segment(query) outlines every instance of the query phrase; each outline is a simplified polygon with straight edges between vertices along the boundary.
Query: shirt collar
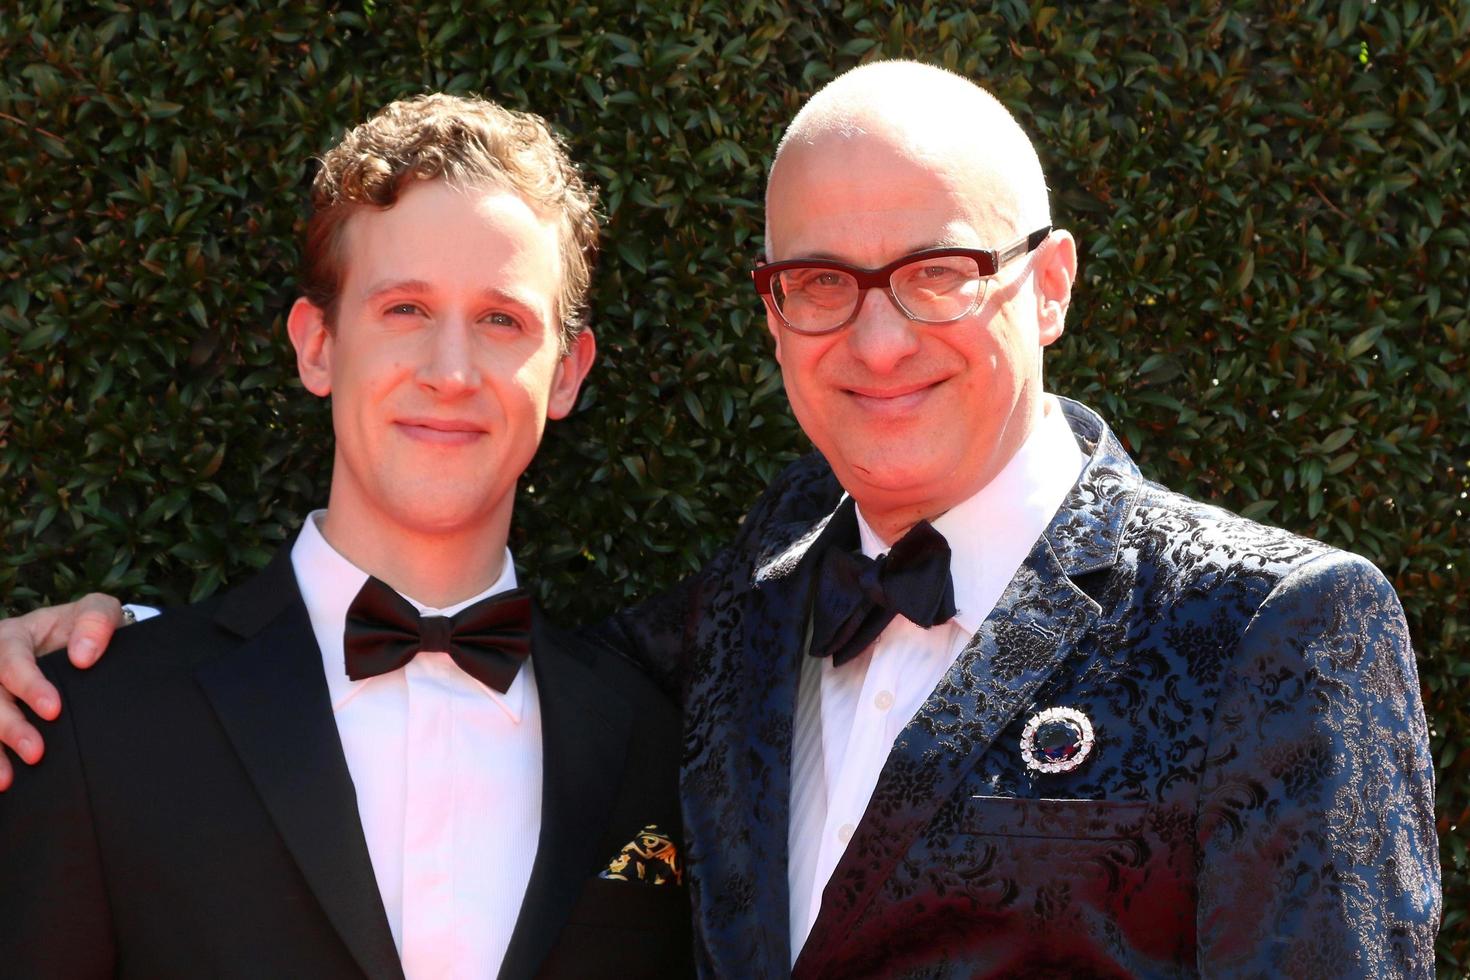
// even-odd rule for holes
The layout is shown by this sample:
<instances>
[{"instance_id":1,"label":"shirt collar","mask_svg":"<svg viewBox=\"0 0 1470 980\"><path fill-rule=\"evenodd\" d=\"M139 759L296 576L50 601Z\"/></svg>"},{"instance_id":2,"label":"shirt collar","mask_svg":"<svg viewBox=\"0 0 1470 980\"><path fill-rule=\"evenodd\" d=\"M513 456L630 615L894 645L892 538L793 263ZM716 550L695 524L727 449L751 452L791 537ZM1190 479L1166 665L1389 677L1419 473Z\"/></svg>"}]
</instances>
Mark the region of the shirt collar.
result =
<instances>
[{"instance_id":1,"label":"shirt collar","mask_svg":"<svg viewBox=\"0 0 1470 980\"><path fill-rule=\"evenodd\" d=\"M322 535L319 526L327 512L317 509L309 514L292 548L291 557L295 575L325 661L325 673L334 710L377 677L354 681L347 677L343 660L343 639L348 609L369 575L339 553ZM518 587L512 556L507 547L501 574L490 587L476 595L445 608L432 607L401 593L421 614L450 616L482 599ZM522 719L527 693L524 670L519 672L504 695L480 684L476 685L505 710L517 724Z\"/></svg>"},{"instance_id":2,"label":"shirt collar","mask_svg":"<svg viewBox=\"0 0 1470 980\"><path fill-rule=\"evenodd\" d=\"M1056 400L1047 396L1039 423L1015 454L989 483L931 523L950 542L952 575L956 605L955 621L968 635L976 632L1067 496L1087 462ZM863 554L871 558L888 551L888 547L866 522L859 507L856 514Z\"/></svg>"}]
</instances>

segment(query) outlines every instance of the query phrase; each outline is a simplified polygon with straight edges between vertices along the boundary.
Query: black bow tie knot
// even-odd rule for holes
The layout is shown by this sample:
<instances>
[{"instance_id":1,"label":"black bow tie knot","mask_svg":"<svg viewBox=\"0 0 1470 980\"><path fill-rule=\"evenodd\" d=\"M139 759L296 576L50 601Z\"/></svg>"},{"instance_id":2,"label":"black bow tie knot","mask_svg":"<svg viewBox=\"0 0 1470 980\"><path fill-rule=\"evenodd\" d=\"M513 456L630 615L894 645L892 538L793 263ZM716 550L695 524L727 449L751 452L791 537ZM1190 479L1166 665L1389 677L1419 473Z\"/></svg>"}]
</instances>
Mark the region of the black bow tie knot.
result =
<instances>
[{"instance_id":1,"label":"black bow tie knot","mask_svg":"<svg viewBox=\"0 0 1470 980\"><path fill-rule=\"evenodd\" d=\"M823 543L812 610L811 655L832 658L835 666L848 662L870 645L897 614L926 629L949 620L956 612L949 566L951 552L946 539L925 520L915 525L885 554L871 560L855 550L856 518L849 505L833 517L833 522L851 522L851 527L835 527L830 540Z\"/></svg>"},{"instance_id":2,"label":"black bow tie knot","mask_svg":"<svg viewBox=\"0 0 1470 980\"><path fill-rule=\"evenodd\" d=\"M381 675L403 667L419 652L447 652L460 668L486 685L504 694L530 651L530 597L522 588L499 593L474 603L450 617L420 615L413 605L380 580L370 576L348 609L343 644L348 677L355 680Z\"/></svg>"}]
</instances>

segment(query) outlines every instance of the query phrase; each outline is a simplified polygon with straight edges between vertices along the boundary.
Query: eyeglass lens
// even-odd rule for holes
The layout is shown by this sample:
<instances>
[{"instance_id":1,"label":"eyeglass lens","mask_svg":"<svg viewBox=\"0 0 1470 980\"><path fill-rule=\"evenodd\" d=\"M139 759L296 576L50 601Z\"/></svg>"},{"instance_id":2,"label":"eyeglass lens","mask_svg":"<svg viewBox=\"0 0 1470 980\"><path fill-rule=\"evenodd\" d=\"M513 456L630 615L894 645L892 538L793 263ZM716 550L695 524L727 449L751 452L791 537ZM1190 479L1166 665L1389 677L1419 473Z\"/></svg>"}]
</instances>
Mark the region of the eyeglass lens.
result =
<instances>
[{"instance_id":1,"label":"eyeglass lens","mask_svg":"<svg viewBox=\"0 0 1470 980\"><path fill-rule=\"evenodd\" d=\"M926 258L900 267L890 276L890 289L893 297L904 312L916 319L929 322L945 322L959 318L971 312L981 300L987 280L982 278L976 260L967 256L941 256ZM818 332L838 327L852 316L862 297L858 282L850 272L837 268L811 266L783 271L772 277L772 296L780 313L793 328L799 331Z\"/></svg>"}]
</instances>

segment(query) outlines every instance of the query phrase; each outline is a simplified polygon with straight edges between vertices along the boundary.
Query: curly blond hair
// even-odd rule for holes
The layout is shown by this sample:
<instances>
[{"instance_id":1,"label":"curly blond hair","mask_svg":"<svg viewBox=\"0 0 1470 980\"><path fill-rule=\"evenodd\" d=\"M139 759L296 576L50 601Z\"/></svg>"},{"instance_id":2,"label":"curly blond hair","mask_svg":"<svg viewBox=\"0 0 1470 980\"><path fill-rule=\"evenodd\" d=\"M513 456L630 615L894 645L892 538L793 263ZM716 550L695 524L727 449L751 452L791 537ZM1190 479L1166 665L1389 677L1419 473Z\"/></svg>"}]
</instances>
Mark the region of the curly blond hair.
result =
<instances>
[{"instance_id":1,"label":"curly blond hair","mask_svg":"<svg viewBox=\"0 0 1470 980\"><path fill-rule=\"evenodd\" d=\"M325 312L329 325L334 323L342 283L341 240L346 221L359 207L391 208L410 181L443 179L462 186L484 183L512 189L539 211L558 218L563 277L557 303L563 349L585 327L586 305L598 237L595 188L585 183L562 142L539 115L507 109L487 99L430 94L393 102L350 131L324 157L312 188L312 212L305 235L301 289L306 298Z\"/></svg>"}]
</instances>

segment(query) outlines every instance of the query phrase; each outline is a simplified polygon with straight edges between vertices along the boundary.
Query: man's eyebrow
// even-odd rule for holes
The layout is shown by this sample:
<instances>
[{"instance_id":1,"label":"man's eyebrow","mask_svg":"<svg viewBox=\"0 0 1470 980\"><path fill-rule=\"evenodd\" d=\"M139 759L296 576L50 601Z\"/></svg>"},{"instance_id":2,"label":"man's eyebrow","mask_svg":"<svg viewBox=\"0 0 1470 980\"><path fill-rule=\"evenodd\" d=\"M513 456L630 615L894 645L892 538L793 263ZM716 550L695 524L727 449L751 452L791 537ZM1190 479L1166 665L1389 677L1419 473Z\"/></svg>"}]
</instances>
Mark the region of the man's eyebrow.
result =
<instances>
[{"instance_id":1,"label":"man's eyebrow","mask_svg":"<svg viewBox=\"0 0 1470 980\"><path fill-rule=\"evenodd\" d=\"M492 303L501 303L515 306L529 314L539 317L544 313L549 317L550 311L542 311L531 296L523 295L511 290L492 287L486 287L479 295L482 301Z\"/></svg>"},{"instance_id":2,"label":"man's eyebrow","mask_svg":"<svg viewBox=\"0 0 1470 980\"><path fill-rule=\"evenodd\" d=\"M417 279L403 279L399 280L382 280L374 284L368 289L366 296L369 301L389 293L399 292L408 293L424 293L432 291L430 285L425 281Z\"/></svg>"}]
</instances>

